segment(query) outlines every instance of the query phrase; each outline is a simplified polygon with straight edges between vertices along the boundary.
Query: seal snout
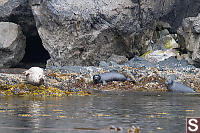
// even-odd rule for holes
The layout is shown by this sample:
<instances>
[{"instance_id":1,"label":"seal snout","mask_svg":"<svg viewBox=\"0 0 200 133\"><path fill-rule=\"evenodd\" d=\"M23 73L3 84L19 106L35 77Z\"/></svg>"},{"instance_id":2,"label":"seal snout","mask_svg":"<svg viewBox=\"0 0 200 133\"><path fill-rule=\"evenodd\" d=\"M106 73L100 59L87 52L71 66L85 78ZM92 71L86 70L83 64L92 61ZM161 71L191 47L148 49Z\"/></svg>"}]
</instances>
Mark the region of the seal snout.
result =
<instances>
[{"instance_id":1,"label":"seal snout","mask_svg":"<svg viewBox=\"0 0 200 133\"><path fill-rule=\"evenodd\" d=\"M93 83L95 84L100 83L101 77L100 75L94 75L93 78Z\"/></svg>"}]
</instances>

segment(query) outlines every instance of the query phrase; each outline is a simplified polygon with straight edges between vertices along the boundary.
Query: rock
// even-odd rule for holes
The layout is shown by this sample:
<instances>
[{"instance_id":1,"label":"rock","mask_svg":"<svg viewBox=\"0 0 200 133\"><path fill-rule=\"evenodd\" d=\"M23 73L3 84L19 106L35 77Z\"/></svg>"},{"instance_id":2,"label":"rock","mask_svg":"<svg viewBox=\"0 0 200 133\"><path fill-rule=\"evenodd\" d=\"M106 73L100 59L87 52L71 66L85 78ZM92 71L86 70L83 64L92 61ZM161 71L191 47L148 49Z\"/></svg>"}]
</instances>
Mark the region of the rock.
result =
<instances>
[{"instance_id":1,"label":"rock","mask_svg":"<svg viewBox=\"0 0 200 133\"><path fill-rule=\"evenodd\" d=\"M109 64L109 66L115 67L119 67L121 66L117 63L113 61L111 61L107 64Z\"/></svg>"},{"instance_id":2,"label":"rock","mask_svg":"<svg viewBox=\"0 0 200 133\"><path fill-rule=\"evenodd\" d=\"M156 67L155 64L151 63L145 59L141 57L137 56L136 56L130 60L126 63L123 65L135 68L148 67Z\"/></svg>"},{"instance_id":3,"label":"rock","mask_svg":"<svg viewBox=\"0 0 200 133\"><path fill-rule=\"evenodd\" d=\"M168 36L165 36L161 39L163 39L163 43L165 47L165 48L169 49L170 48L179 48L179 45L171 35L166 35Z\"/></svg>"},{"instance_id":4,"label":"rock","mask_svg":"<svg viewBox=\"0 0 200 133\"><path fill-rule=\"evenodd\" d=\"M166 35L162 33L163 36L160 37L155 44L154 44L152 49L155 51L156 50L162 50L173 49L181 47L179 45L172 36L173 35L167 34L169 35Z\"/></svg>"},{"instance_id":5,"label":"rock","mask_svg":"<svg viewBox=\"0 0 200 133\"><path fill-rule=\"evenodd\" d=\"M0 73L14 74L21 74L28 69L18 68L0 68Z\"/></svg>"},{"instance_id":6,"label":"rock","mask_svg":"<svg viewBox=\"0 0 200 133\"><path fill-rule=\"evenodd\" d=\"M47 66L84 65L98 65L100 61L105 61L113 54L115 54L129 58L133 57L136 53L138 55L145 52L147 48L147 43L153 35L153 29L148 27L153 27L154 21L170 12L174 8L175 0L171 0L165 1L166 0L152 2L151 0L144 1L128 0L121 0L117 1L113 0L102 0L98 1L84 0L80 1L66 0L53 1L53 0L35 2L34 0L32 7L36 22L38 31L43 43L43 45L52 58L47 61Z\"/></svg>"},{"instance_id":7,"label":"rock","mask_svg":"<svg viewBox=\"0 0 200 133\"><path fill-rule=\"evenodd\" d=\"M22 28L23 33L27 36L25 37L31 36L35 36L37 33L37 29L36 31L35 25L34 16L33 16L31 8L29 4L29 0L1 0L0 3L0 21L8 22L12 22L17 24L21 26Z\"/></svg>"},{"instance_id":8,"label":"rock","mask_svg":"<svg viewBox=\"0 0 200 133\"><path fill-rule=\"evenodd\" d=\"M183 59L187 61L189 64L193 64L193 62L189 55L190 54L183 54L178 58L180 59L176 58L179 60Z\"/></svg>"},{"instance_id":9,"label":"rock","mask_svg":"<svg viewBox=\"0 0 200 133\"><path fill-rule=\"evenodd\" d=\"M107 60L107 62L113 61L117 63L118 64L122 64L128 61L128 58L124 57L126 56L123 56L112 54Z\"/></svg>"},{"instance_id":10,"label":"rock","mask_svg":"<svg viewBox=\"0 0 200 133\"><path fill-rule=\"evenodd\" d=\"M176 32L177 29L181 24L184 18L190 17L193 16L197 16L198 13L200 13L200 1L198 0L175 0L174 3L175 1L175 6L173 8L168 14L163 16L162 18L161 16L161 21L163 21L169 23L171 27L170 32Z\"/></svg>"},{"instance_id":11,"label":"rock","mask_svg":"<svg viewBox=\"0 0 200 133\"><path fill-rule=\"evenodd\" d=\"M169 23L161 21L158 21L156 24L156 26L157 30L161 31L166 29L167 30L171 29L171 27Z\"/></svg>"},{"instance_id":12,"label":"rock","mask_svg":"<svg viewBox=\"0 0 200 133\"><path fill-rule=\"evenodd\" d=\"M166 29L163 30L159 32L160 36L166 36L170 34L168 30Z\"/></svg>"},{"instance_id":13,"label":"rock","mask_svg":"<svg viewBox=\"0 0 200 133\"><path fill-rule=\"evenodd\" d=\"M168 58L163 61L158 62L158 64L157 64L160 68L164 68L167 67L173 69L180 68L184 68L188 66L193 67L191 66L190 66L188 62L186 60L182 59L183 60L178 60L173 56L169 58Z\"/></svg>"},{"instance_id":14,"label":"rock","mask_svg":"<svg viewBox=\"0 0 200 133\"><path fill-rule=\"evenodd\" d=\"M24 72L24 73L26 77L26 81L31 84L36 85L40 85L44 83L44 73L42 68L38 67L31 67L30 69Z\"/></svg>"},{"instance_id":15,"label":"rock","mask_svg":"<svg viewBox=\"0 0 200 133\"><path fill-rule=\"evenodd\" d=\"M181 45L186 47L184 48L186 49L189 56L192 60L194 65L198 67L200 67L200 52L199 54L200 48L200 27L200 14L196 17L191 17L185 18L182 24L182 26L178 31L180 41L185 44Z\"/></svg>"},{"instance_id":16,"label":"rock","mask_svg":"<svg viewBox=\"0 0 200 133\"><path fill-rule=\"evenodd\" d=\"M25 53L26 42L26 38L25 37L22 33L20 26L16 24L7 22L0 22L0 61L1 59L0 67L9 67L14 66L21 61Z\"/></svg>"},{"instance_id":17,"label":"rock","mask_svg":"<svg viewBox=\"0 0 200 133\"><path fill-rule=\"evenodd\" d=\"M173 56L177 56L176 55L172 50L163 51L161 50L158 50L154 51L148 54L146 54L145 59L146 59L150 62L155 63L159 63L157 62L163 61L168 58Z\"/></svg>"},{"instance_id":18,"label":"rock","mask_svg":"<svg viewBox=\"0 0 200 133\"><path fill-rule=\"evenodd\" d=\"M104 61L100 61L99 66L100 67L104 68L108 68L110 66Z\"/></svg>"}]
</instances>

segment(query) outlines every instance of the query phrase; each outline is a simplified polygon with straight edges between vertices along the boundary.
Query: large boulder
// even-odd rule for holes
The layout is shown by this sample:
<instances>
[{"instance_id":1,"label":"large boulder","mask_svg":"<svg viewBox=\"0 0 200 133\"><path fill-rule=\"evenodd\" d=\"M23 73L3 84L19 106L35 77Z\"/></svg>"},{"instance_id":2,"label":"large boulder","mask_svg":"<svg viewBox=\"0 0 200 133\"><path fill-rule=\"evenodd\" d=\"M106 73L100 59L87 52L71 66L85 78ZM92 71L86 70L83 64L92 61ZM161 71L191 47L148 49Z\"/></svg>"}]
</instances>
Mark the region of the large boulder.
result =
<instances>
[{"instance_id":1,"label":"large boulder","mask_svg":"<svg viewBox=\"0 0 200 133\"><path fill-rule=\"evenodd\" d=\"M149 41L153 35L153 25L154 21L167 14L174 8L175 0L162 0L158 1L146 0L97 0L99 1L83 0L74 2L73 0L61 0L57 1L53 0L32 0L31 4L38 31L44 45L51 57L48 61L47 66L56 65L54 66L75 65L97 65L101 60L105 61L114 54L121 56L127 56L125 57L130 58L137 54L141 54L145 52Z\"/></svg>"},{"instance_id":2,"label":"large boulder","mask_svg":"<svg viewBox=\"0 0 200 133\"><path fill-rule=\"evenodd\" d=\"M12 22L17 24L21 26L22 28L23 33L27 36L33 36L37 35L37 31L35 27L35 23L31 8L29 4L29 0L0 0L0 21L8 22Z\"/></svg>"},{"instance_id":3,"label":"large boulder","mask_svg":"<svg viewBox=\"0 0 200 133\"><path fill-rule=\"evenodd\" d=\"M182 24L182 26L178 31L179 39L182 44L182 46L186 48L188 55L192 60L192 62L189 62L194 64L198 67L200 67L200 14L196 17L191 17L185 18Z\"/></svg>"},{"instance_id":4,"label":"large boulder","mask_svg":"<svg viewBox=\"0 0 200 133\"><path fill-rule=\"evenodd\" d=\"M0 22L0 58L1 62L0 63L0 67L9 67L14 66L21 61L25 53L26 40L24 35L22 33L20 26L16 24L7 22Z\"/></svg>"},{"instance_id":5,"label":"large boulder","mask_svg":"<svg viewBox=\"0 0 200 133\"><path fill-rule=\"evenodd\" d=\"M171 26L171 32L176 32L177 28L181 26L183 19L189 17L193 17L197 16L198 13L200 13L200 1L198 0L174 0L175 4L174 3L174 8L167 14L162 16L161 19L163 21L168 22Z\"/></svg>"}]
</instances>

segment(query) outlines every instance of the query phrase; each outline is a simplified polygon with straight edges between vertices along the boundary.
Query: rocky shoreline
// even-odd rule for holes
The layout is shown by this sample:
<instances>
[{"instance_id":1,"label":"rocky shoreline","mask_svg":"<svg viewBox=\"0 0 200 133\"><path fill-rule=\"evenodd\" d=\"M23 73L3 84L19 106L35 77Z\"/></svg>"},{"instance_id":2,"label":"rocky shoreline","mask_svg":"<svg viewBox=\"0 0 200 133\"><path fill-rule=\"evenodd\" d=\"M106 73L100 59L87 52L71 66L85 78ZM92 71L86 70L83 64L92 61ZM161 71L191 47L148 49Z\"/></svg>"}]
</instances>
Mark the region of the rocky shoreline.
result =
<instances>
[{"instance_id":1,"label":"rocky shoreline","mask_svg":"<svg viewBox=\"0 0 200 133\"><path fill-rule=\"evenodd\" d=\"M188 64L186 60L178 60L173 57L171 57L163 61L156 64L151 63L141 57L136 56L130 60L122 65L120 65L112 61L108 63L101 61L98 67L92 66L87 67L77 66L53 67L49 67L44 70L45 74L45 78L44 85L36 86L31 85L26 82L25 75L21 73L26 69L1 69L0 78L0 84L1 82L0 91L1 96L7 95L8 96L14 95L27 96L59 96L78 95L82 96L86 95L90 95L94 93L98 93L108 91L134 91L157 92L166 92L167 88L164 81L168 78L178 81L192 88L198 92L200 92L200 69L196 68L192 65ZM134 84L128 81L122 82L117 81L111 82L105 85L99 84L93 84L92 79L93 75L98 74L110 71L117 71L124 74L128 77L137 82Z\"/></svg>"},{"instance_id":2,"label":"rocky shoreline","mask_svg":"<svg viewBox=\"0 0 200 133\"><path fill-rule=\"evenodd\" d=\"M93 92L117 90L134 91L167 91L165 80L170 78L186 85L194 89L198 92L199 88L199 75L200 57L199 53L200 49L200 20L199 1L175 0L167 0L155 1L147 0L143 1L123 0L116 1L112 0L105 0L95 1L85 0L81 1L63 0L56 1L52 0L45 1L41 0L3 0L0 4L0 44L0 95L34 95L57 96L69 95L74 94L87 95ZM44 64L45 78L44 85L38 86L28 85L22 72L26 69L12 69L12 67L20 66L20 64L34 64L35 62ZM99 74L110 71L116 71L122 73L132 80L136 82L135 84L128 82L113 82L106 85L99 84L95 85L92 82L93 75Z\"/></svg>"}]
</instances>

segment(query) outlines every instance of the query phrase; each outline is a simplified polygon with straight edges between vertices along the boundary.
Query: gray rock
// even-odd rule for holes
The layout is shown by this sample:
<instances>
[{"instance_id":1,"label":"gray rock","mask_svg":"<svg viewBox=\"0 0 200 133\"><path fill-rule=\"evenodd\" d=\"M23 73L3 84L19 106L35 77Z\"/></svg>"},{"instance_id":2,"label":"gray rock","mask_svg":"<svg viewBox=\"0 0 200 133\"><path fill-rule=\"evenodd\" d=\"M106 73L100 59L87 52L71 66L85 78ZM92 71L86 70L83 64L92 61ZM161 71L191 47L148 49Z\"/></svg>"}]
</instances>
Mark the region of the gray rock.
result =
<instances>
[{"instance_id":1,"label":"gray rock","mask_svg":"<svg viewBox=\"0 0 200 133\"><path fill-rule=\"evenodd\" d=\"M25 37L22 33L20 26L16 24L7 22L0 22L0 58L1 62L0 63L0 67L9 67L14 66L21 61L25 53L26 42L26 38Z\"/></svg>"},{"instance_id":2,"label":"gray rock","mask_svg":"<svg viewBox=\"0 0 200 133\"><path fill-rule=\"evenodd\" d=\"M75 65L98 65L100 61L104 60L105 61L113 54L124 56L130 58L134 55L144 53L147 48L147 38L151 38L153 35L153 29L148 27L152 27L155 20L167 14L174 8L175 0L167 0L155 1L149 0L145 1L127 0L101 0L97 1L85 0L75 2L72 0L61 0L57 1L49 0L48 1L36 2L38 4L33 4L32 7L36 22L38 31L44 46L52 57L47 61L47 66L56 65L54 66Z\"/></svg>"},{"instance_id":3,"label":"gray rock","mask_svg":"<svg viewBox=\"0 0 200 133\"><path fill-rule=\"evenodd\" d=\"M167 67L172 69L181 68L189 66L189 64L186 60L182 59L183 60L178 60L174 57L171 57L163 61L160 61L158 64L159 67L163 68Z\"/></svg>"},{"instance_id":4,"label":"gray rock","mask_svg":"<svg viewBox=\"0 0 200 133\"><path fill-rule=\"evenodd\" d=\"M175 0L175 5L173 9L172 9L170 13L169 13L163 17L161 17L161 20L170 24L171 28L170 30L171 32L175 32L177 29L181 24L184 18L190 17L193 16L197 16L198 13L200 13L200 1L198 0Z\"/></svg>"},{"instance_id":5,"label":"gray rock","mask_svg":"<svg viewBox=\"0 0 200 133\"><path fill-rule=\"evenodd\" d=\"M200 48L200 27L200 14L196 17L191 17L185 18L182 24L182 29L181 27L178 31L180 41L185 44L181 45L186 47L184 48L186 49L189 56L192 60L193 61L192 63L198 67L200 67L200 52L199 54Z\"/></svg>"},{"instance_id":6,"label":"gray rock","mask_svg":"<svg viewBox=\"0 0 200 133\"><path fill-rule=\"evenodd\" d=\"M161 21L159 21L156 23L156 27L158 31L168 30L167 31L169 30L167 29L171 29L171 27L169 23Z\"/></svg>"},{"instance_id":7,"label":"gray rock","mask_svg":"<svg viewBox=\"0 0 200 133\"><path fill-rule=\"evenodd\" d=\"M104 68L108 68L110 66L104 61L100 61L99 66L100 67Z\"/></svg>"},{"instance_id":8,"label":"gray rock","mask_svg":"<svg viewBox=\"0 0 200 133\"><path fill-rule=\"evenodd\" d=\"M107 60L107 62L113 61L117 63L118 64L122 64L128 61L128 58L124 57L126 56L123 56L112 54Z\"/></svg>"},{"instance_id":9,"label":"gray rock","mask_svg":"<svg viewBox=\"0 0 200 133\"><path fill-rule=\"evenodd\" d=\"M166 36L170 34L168 30L166 29L163 30L159 32L160 36Z\"/></svg>"},{"instance_id":10,"label":"gray rock","mask_svg":"<svg viewBox=\"0 0 200 133\"><path fill-rule=\"evenodd\" d=\"M151 63L145 59L141 57L137 56L136 56L130 60L126 63L123 65L129 66L134 68L149 67L156 67L156 65L152 63Z\"/></svg>"},{"instance_id":11,"label":"gray rock","mask_svg":"<svg viewBox=\"0 0 200 133\"><path fill-rule=\"evenodd\" d=\"M88 72L86 68L81 66L64 66L60 68L60 71L64 73L66 72L67 73L84 73Z\"/></svg>"},{"instance_id":12,"label":"gray rock","mask_svg":"<svg viewBox=\"0 0 200 133\"><path fill-rule=\"evenodd\" d=\"M119 67L121 66L117 63L113 61L110 61L109 64L109 66L118 67Z\"/></svg>"},{"instance_id":13,"label":"gray rock","mask_svg":"<svg viewBox=\"0 0 200 133\"><path fill-rule=\"evenodd\" d=\"M21 26L22 28L23 33L27 36L35 36L37 33L37 29L36 31L34 17L32 13L31 7L29 5L29 0L1 0L0 3L0 21L8 22L12 22L17 24Z\"/></svg>"},{"instance_id":14,"label":"gray rock","mask_svg":"<svg viewBox=\"0 0 200 133\"><path fill-rule=\"evenodd\" d=\"M189 93L194 93L195 91L191 88L185 85L175 81L171 79L167 79L165 83L167 85L168 91L174 92Z\"/></svg>"}]
</instances>

